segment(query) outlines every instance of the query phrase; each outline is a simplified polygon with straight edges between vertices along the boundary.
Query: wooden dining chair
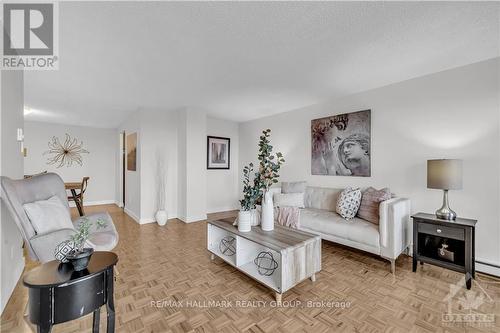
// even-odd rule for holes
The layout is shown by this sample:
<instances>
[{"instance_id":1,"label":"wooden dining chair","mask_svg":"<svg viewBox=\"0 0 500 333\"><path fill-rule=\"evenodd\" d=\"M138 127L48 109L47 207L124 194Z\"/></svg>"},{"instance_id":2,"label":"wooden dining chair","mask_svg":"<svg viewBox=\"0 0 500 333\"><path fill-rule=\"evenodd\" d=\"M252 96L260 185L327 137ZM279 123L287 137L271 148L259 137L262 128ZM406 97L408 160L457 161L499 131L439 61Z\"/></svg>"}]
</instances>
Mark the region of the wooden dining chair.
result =
<instances>
[{"instance_id":1,"label":"wooden dining chair","mask_svg":"<svg viewBox=\"0 0 500 333\"><path fill-rule=\"evenodd\" d=\"M75 203L78 210L80 216L84 216L85 215L84 210L83 200L84 194L87 188L89 177L84 177L81 184L80 191L81 192L77 193L75 188L70 190L72 195L68 196L68 200L73 200Z\"/></svg>"}]
</instances>

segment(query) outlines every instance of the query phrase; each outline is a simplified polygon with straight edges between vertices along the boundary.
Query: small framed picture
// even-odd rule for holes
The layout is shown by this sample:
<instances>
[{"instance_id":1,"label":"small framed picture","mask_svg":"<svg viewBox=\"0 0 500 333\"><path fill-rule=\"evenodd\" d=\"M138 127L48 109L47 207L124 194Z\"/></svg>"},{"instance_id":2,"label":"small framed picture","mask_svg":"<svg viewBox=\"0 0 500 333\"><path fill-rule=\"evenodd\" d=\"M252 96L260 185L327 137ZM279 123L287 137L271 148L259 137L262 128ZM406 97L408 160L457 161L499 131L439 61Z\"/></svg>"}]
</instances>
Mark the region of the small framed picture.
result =
<instances>
[{"instance_id":1,"label":"small framed picture","mask_svg":"<svg viewBox=\"0 0 500 333\"><path fill-rule=\"evenodd\" d=\"M230 138L219 137L211 136L207 136L207 169L230 169Z\"/></svg>"}]
</instances>

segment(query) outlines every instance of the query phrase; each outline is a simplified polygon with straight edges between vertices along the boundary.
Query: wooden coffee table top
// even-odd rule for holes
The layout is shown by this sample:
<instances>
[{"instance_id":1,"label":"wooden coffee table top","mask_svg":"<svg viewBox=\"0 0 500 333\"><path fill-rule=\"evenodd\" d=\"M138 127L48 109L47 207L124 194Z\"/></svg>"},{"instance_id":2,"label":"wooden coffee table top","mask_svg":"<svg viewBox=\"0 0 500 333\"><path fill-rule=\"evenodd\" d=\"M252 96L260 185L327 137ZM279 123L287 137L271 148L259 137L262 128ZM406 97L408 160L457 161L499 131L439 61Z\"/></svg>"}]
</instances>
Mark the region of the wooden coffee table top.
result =
<instances>
[{"instance_id":1,"label":"wooden coffee table top","mask_svg":"<svg viewBox=\"0 0 500 333\"><path fill-rule=\"evenodd\" d=\"M248 232L240 232L237 227L227 222L219 220L214 221L208 221L208 223L228 231L239 236L279 252L292 248L304 245L304 244L321 238L320 236L307 232L278 225L275 225L274 231L263 231L260 226L252 227L252 230Z\"/></svg>"}]
</instances>

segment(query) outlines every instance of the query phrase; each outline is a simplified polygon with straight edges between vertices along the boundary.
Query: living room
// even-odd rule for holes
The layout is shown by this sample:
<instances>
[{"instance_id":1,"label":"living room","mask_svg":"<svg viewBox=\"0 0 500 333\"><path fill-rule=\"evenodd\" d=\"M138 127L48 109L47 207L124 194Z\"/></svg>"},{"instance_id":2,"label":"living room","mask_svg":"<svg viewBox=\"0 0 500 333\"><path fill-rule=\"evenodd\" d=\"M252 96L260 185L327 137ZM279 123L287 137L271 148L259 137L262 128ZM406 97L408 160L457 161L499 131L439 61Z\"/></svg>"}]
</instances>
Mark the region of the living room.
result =
<instances>
[{"instance_id":1,"label":"living room","mask_svg":"<svg viewBox=\"0 0 500 333\"><path fill-rule=\"evenodd\" d=\"M51 2L55 68L6 68L14 63L3 61L1 131L2 219L1 330L6 332L115 330L119 332L260 331L405 331L498 332L500 283L500 4L495 2L105 2ZM46 16L44 7L2 7L5 13L29 9ZM5 36L14 44L12 25ZM14 58L28 60L19 50ZM44 38L36 30L30 38ZM87 248L87 263L80 260Z\"/></svg>"}]
</instances>

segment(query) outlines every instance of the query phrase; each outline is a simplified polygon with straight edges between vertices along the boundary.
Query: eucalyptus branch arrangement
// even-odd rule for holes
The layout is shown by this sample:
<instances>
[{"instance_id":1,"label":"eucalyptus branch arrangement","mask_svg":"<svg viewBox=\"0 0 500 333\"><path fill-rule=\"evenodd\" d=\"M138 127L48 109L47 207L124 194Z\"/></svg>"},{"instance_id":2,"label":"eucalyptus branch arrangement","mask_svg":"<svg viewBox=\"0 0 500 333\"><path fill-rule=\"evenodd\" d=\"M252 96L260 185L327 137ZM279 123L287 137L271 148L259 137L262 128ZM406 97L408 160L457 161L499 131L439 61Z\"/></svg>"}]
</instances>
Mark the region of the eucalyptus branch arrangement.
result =
<instances>
[{"instance_id":1,"label":"eucalyptus branch arrangement","mask_svg":"<svg viewBox=\"0 0 500 333\"><path fill-rule=\"evenodd\" d=\"M90 230L93 224L88 218L84 217L80 219L80 221L74 234L70 236L70 240L75 243L75 252L81 252L84 246L90 235ZM95 221L97 229L103 228L107 226L106 220L100 218Z\"/></svg>"},{"instance_id":2,"label":"eucalyptus branch arrangement","mask_svg":"<svg viewBox=\"0 0 500 333\"><path fill-rule=\"evenodd\" d=\"M251 181L251 176L254 170L254 165L251 163L243 168L243 186L243 198L240 203L243 210L250 210L255 208L256 204L262 201L263 192L269 189L274 184L278 182L280 168L285 161L281 152L273 153L273 147L270 143L270 128L263 131L258 144L259 150L258 156L259 164L259 170L254 173L253 181Z\"/></svg>"},{"instance_id":3,"label":"eucalyptus branch arrangement","mask_svg":"<svg viewBox=\"0 0 500 333\"><path fill-rule=\"evenodd\" d=\"M241 207L243 211L248 211L256 207L256 203L259 197L260 192L257 187L254 186L254 183L251 182L250 178L253 171L253 163L248 164L250 165L244 167L243 172L243 178L244 176L243 185L243 198L240 202Z\"/></svg>"},{"instance_id":4,"label":"eucalyptus branch arrangement","mask_svg":"<svg viewBox=\"0 0 500 333\"><path fill-rule=\"evenodd\" d=\"M271 130L269 129L265 129L260 137L259 146L259 152L258 156L259 164L258 178L258 182L259 190L263 191L267 191L273 184L278 183L279 171L282 165L285 161L281 152L277 152L276 154L273 154L273 147L270 143L270 136Z\"/></svg>"}]
</instances>

